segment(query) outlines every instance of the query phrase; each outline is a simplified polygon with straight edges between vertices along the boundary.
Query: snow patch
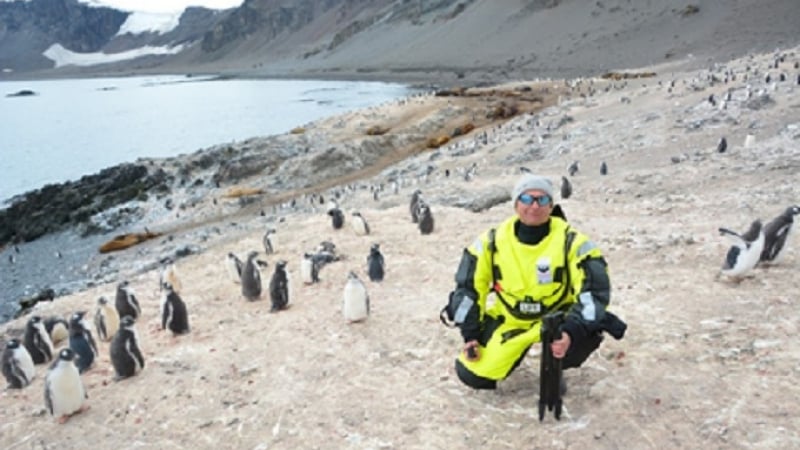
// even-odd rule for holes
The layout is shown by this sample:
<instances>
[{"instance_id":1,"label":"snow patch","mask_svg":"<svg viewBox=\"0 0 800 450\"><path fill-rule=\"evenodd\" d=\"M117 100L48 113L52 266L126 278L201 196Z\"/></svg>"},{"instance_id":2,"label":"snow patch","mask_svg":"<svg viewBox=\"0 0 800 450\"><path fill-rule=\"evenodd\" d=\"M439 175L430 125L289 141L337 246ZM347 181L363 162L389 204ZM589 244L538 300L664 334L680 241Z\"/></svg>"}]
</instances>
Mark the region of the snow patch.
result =
<instances>
[{"instance_id":1,"label":"snow patch","mask_svg":"<svg viewBox=\"0 0 800 450\"><path fill-rule=\"evenodd\" d=\"M160 13L138 12L132 12L121 26L117 34L119 36L127 33L134 34L149 32L164 34L174 29L178 26L182 12L174 13Z\"/></svg>"},{"instance_id":2,"label":"snow patch","mask_svg":"<svg viewBox=\"0 0 800 450\"><path fill-rule=\"evenodd\" d=\"M50 46L42 55L55 62L55 68L71 65L80 66L89 66L133 59L144 56L153 55L161 55L174 54L180 52L185 46L181 44L173 47L163 47L145 46L140 48L122 52L110 54L100 52L90 53L76 53L65 48L60 44L57 43Z\"/></svg>"}]
</instances>

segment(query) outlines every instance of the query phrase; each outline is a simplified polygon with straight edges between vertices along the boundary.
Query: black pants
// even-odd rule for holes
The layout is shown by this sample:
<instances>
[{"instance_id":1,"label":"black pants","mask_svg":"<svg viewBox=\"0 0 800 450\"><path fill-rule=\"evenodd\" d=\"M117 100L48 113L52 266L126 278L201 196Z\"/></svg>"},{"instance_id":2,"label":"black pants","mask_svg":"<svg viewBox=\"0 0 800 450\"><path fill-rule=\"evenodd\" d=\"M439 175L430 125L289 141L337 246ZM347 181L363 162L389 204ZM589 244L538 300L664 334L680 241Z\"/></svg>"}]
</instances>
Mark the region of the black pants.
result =
<instances>
[{"instance_id":1,"label":"black pants","mask_svg":"<svg viewBox=\"0 0 800 450\"><path fill-rule=\"evenodd\" d=\"M585 361L599 346L603 339L602 332L598 332L585 339L578 341L572 342L565 356L562 361L562 369L567 369L580 367ZM496 381L479 376L471 372L457 359L455 361L455 367L458 378L465 384L475 389L496 389ZM527 353L527 349L515 363L509 374L513 372L520 363Z\"/></svg>"}]
</instances>

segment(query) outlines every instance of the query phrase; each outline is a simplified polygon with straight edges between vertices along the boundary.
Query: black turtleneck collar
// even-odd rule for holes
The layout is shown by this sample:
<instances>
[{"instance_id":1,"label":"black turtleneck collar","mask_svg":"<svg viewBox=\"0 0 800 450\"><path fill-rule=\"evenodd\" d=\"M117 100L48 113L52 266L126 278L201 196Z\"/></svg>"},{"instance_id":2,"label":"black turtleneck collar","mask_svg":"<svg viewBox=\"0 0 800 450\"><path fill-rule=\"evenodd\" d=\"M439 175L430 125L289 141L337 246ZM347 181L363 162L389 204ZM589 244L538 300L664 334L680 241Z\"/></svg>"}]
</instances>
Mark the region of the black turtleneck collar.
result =
<instances>
[{"instance_id":1,"label":"black turtleneck collar","mask_svg":"<svg viewBox=\"0 0 800 450\"><path fill-rule=\"evenodd\" d=\"M542 241L549 232L550 228L550 220L541 225L533 226L529 226L522 223L521 221L517 220L514 226L515 231L515 235L520 242L529 245L535 245Z\"/></svg>"}]
</instances>

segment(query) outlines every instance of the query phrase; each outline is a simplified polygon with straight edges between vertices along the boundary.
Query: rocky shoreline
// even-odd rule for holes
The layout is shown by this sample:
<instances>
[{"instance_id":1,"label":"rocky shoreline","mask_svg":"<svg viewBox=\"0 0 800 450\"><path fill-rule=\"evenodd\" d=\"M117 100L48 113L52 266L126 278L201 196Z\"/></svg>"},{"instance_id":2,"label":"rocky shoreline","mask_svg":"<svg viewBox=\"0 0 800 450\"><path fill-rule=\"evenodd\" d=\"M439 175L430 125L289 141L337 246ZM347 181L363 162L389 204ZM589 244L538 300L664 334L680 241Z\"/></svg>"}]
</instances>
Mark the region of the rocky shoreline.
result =
<instances>
[{"instance_id":1,"label":"rocky shoreline","mask_svg":"<svg viewBox=\"0 0 800 450\"><path fill-rule=\"evenodd\" d=\"M181 157L140 160L115 166L73 182L51 185L13 198L10 207L0 212L0 241L5 247L0 256L14 274L0 286L6 298L15 299L0 308L0 322L24 312L16 304L29 302L49 288L60 297L125 274L138 274L158 267L163 258L177 259L196 253L231 231L225 225L239 222L237 218L259 216L265 226L280 220L283 213L309 212L321 208L308 200L310 194L339 195L343 185L381 191L429 175L433 166L422 166L406 160L413 155L428 154L432 162L441 151L432 141L446 142L473 127L497 126L518 115L532 113L555 103L561 88L548 83L527 83L498 88L445 90L415 95L392 103L315 121L284 134L209 147ZM106 255L96 253L101 244L118 235L150 230L161 235L154 242ZM499 196L482 194L476 199L457 199L468 209L479 210L508 196L504 191ZM76 269L50 273L28 269L35 262L54 257L61 266ZM401 121L381 111L401 106L406 112ZM360 181L372 177L376 180L369 186ZM249 189L258 195L237 195ZM17 250L29 256L23 259Z\"/></svg>"}]
</instances>

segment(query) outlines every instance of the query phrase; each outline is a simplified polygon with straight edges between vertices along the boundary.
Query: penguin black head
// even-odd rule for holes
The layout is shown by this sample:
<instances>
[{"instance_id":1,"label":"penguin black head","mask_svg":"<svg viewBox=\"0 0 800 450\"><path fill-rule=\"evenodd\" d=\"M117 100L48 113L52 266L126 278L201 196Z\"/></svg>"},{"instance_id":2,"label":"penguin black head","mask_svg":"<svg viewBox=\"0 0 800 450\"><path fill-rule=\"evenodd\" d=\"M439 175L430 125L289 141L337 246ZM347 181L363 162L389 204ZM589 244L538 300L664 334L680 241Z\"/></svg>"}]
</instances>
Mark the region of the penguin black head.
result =
<instances>
[{"instance_id":1,"label":"penguin black head","mask_svg":"<svg viewBox=\"0 0 800 450\"><path fill-rule=\"evenodd\" d=\"M59 359L65 361L71 361L75 359L75 355L74 351L70 348L63 348L59 353Z\"/></svg>"},{"instance_id":2,"label":"penguin black head","mask_svg":"<svg viewBox=\"0 0 800 450\"><path fill-rule=\"evenodd\" d=\"M29 319L28 324L31 324L29 325L34 326L40 323L42 323L42 318L36 314Z\"/></svg>"},{"instance_id":3,"label":"penguin black head","mask_svg":"<svg viewBox=\"0 0 800 450\"><path fill-rule=\"evenodd\" d=\"M174 288L172 284L170 282L166 281L165 281L163 282L162 283L162 288L168 292L174 292Z\"/></svg>"},{"instance_id":4,"label":"penguin black head","mask_svg":"<svg viewBox=\"0 0 800 450\"><path fill-rule=\"evenodd\" d=\"M376 252L380 250L380 244L376 243L373 243L371 247L371 251Z\"/></svg>"},{"instance_id":5,"label":"penguin black head","mask_svg":"<svg viewBox=\"0 0 800 450\"><path fill-rule=\"evenodd\" d=\"M252 251L248 253L248 259L254 259L258 256L258 252L256 251Z\"/></svg>"},{"instance_id":6,"label":"penguin black head","mask_svg":"<svg viewBox=\"0 0 800 450\"><path fill-rule=\"evenodd\" d=\"M132 327L135 323L135 319L131 316L130 315L126 315L121 318L120 323L121 327L126 328Z\"/></svg>"},{"instance_id":7,"label":"penguin black head","mask_svg":"<svg viewBox=\"0 0 800 450\"><path fill-rule=\"evenodd\" d=\"M86 311L75 311L70 318L70 326L73 326L74 323L80 323L83 319L85 315Z\"/></svg>"},{"instance_id":8,"label":"penguin black head","mask_svg":"<svg viewBox=\"0 0 800 450\"><path fill-rule=\"evenodd\" d=\"M118 284L118 288L121 289L127 288L129 284L129 283L126 279Z\"/></svg>"},{"instance_id":9,"label":"penguin black head","mask_svg":"<svg viewBox=\"0 0 800 450\"><path fill-rule=\"evenodd\" d=\"M791 214L792 215L796 215L800 214L800 205L794 205L796 206L792 206L787 209L787 213Z\"/></svg>"},{"instance_id":10,"label":"penguin black head","mask_svg":"<svg viewBox=\"0 0 800 450\"><path fill-rule=\"evenodd\" d=\"M97 304L101 306L106 305L108 304L108 300L106 297L102 296L98 298L97 303Z\"/></svg>"},{"instance_id":11,"label":"penguin black head","mask_svg":"<svg viewBox=\"0 0 800 450\"><path fill-rule=\"evenodd\" d=\"M285 267L287 263L288 262L284 260L280 260L276 262L276 270L283 270Z\"/></svg>"},{"instance_id":12,"label":"penguin black head","mask_svg":"<svg viewBox=\"0 0 800 450\"><path fill-rule=\"evenodd\" d=\"M13 338L6 342L6 348L10 349L14 349L19 348L21 344L19 339L15 338Z\"/></svg>"},{"instance_id":13,"label":"penguin black head","mask_svg":"<svg viewBox=\"0 0 800 450\"><path fill-rule=\"evenodd\" d=\"M351 280L359 280L359 279L355 271L349 271L348 275L348 279Z\"/></svg>"}]
</instances>

